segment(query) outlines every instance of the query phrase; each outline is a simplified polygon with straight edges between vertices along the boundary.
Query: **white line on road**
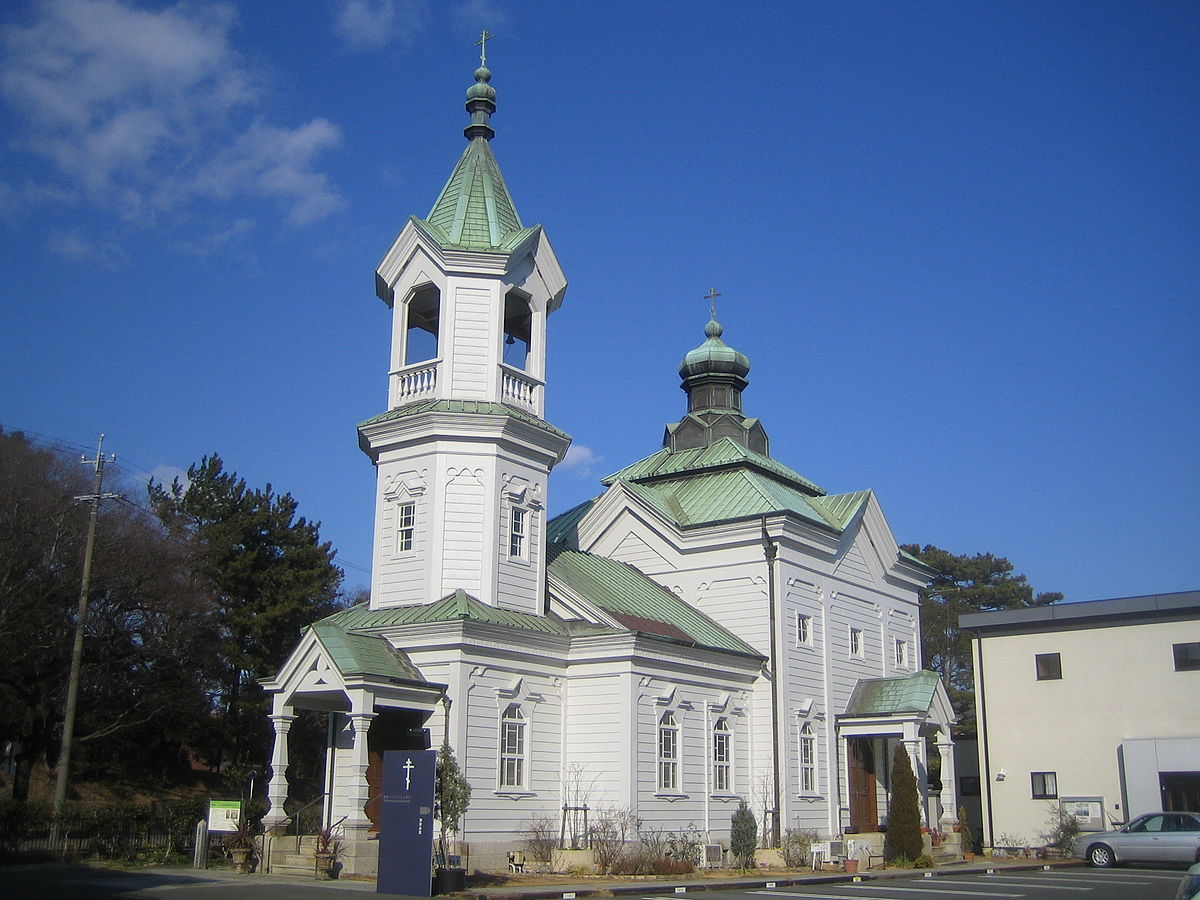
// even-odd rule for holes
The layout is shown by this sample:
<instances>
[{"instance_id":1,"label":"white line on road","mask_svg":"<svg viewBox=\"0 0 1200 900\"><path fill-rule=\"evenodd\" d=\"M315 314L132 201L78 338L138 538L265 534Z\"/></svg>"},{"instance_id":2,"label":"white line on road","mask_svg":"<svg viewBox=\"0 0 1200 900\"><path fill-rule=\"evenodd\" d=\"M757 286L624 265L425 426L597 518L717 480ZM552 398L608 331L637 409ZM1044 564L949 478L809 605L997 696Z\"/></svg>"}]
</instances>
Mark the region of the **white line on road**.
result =
<instances>
[{"instance_id":1,"label":"white line on road","mask_svg":"<svg viewBox=\"0 0 1200 900\"><path fill-rule=\"evenodd\" d=\"M1019 893L987 891L972 891L968 894L956 889L944 890L939 890L930 887L914 888L908 888L889 885L870 885L864 884L846 885L859 890L871 890L890 891L947 896L947 895L981 897L1024 897L1025 893Z\"/></svg>"},{"instance_id":2,"label":"white line on road","mask_svg":"<svg viewBox=\"0 0 1200 900\"><path fill-rule=\"evenodd\" d=\"M1002 881L1006 887L1026 887L1037 888L1046 887L1048 882L1044 881L1036 882L1025 882L1013 880L1014 876L983 876L983 880L970 881L939 877L935 883L940 884L974 885L987 884L992 884ZM1088 892L1093 889L1089 887L1078 887L1063 885L1055 883L1053 889L1061 891L1083 891Z\"/></svg>"}]
</instances>

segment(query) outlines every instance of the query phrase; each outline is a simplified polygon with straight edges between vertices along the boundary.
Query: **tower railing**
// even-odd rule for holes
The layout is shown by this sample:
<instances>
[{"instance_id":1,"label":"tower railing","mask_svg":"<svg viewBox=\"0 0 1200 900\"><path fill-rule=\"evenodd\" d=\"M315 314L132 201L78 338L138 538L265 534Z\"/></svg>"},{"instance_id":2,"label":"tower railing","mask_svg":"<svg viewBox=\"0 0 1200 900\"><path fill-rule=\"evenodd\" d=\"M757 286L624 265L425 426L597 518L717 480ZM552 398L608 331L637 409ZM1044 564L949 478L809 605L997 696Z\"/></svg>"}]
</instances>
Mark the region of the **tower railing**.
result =
<instances>
[{"instance_id":1,"label":"tower railing","mask_svg":"<svg viewBox=\"0 0 1200 900\"><path fill-rule=\"evenodd\" d=\"M392 372L392 401L390 405L394 408L418 400L436 397L437 378L441 360L436 359L422 362L396 370Z\"/></svg>"},{"instance_id":2,"label":"tower railing","mask_svg":"<svg viewBox=\"0 0 1200 900\"><path fill-rule=\"evenodd\" d=\"M500 366L501 385L501 402L526 410L540 417L542 413L542 398L543 382L507 365Z\"/></svg>"}]
</instances>

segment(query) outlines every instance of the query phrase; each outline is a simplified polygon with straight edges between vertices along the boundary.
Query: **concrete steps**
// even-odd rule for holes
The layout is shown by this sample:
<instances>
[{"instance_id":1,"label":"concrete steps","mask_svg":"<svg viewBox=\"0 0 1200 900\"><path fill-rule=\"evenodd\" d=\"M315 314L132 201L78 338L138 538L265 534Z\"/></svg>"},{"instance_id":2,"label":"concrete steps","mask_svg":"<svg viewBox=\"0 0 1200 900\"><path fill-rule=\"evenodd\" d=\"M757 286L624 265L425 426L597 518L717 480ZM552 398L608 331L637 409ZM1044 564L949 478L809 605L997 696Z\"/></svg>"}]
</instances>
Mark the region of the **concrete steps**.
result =
<instances>
[{"instance_id":1,"label":"concrete steps","mask_svg":"<svg viewBox=\"0 0 1200 900\"><path fill-rule=\"evenodd\" d=\"M283 836L273 838L267 854L268 858L268 871L273 874L301 876L315 879L319 877L315 867L315 855L316 837L311 835L300 836L299 842L295 836Z\"/></svg>"}]
</instances>

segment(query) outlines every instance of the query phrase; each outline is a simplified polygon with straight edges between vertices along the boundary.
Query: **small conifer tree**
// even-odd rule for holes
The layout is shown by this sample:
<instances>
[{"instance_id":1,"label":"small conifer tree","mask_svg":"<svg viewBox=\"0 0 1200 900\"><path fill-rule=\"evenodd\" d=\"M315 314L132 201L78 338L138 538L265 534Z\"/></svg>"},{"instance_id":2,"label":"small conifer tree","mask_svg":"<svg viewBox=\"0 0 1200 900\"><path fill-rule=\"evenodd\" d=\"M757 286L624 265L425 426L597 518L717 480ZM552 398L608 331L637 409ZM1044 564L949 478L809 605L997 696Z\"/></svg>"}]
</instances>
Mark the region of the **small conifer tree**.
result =
<instances>
[{"instance_id":1,"label":"small conifer tree","mask_svg":"<svg viewBox=\"0 0 1200 900\"><path fill-rule=\"evenodd\" d=\"M747 803L743 799L731 818L731 826L730 847L733 855L743 869L748 868L752 860L757 844L757 824L755 815Z\"/></svg>"},{"instance_id":2,"label":"small conifer tree","mask_svg":"<svg viewBox=\"0 0 1200 900\"><path fill-rule=\"evenodd\" d=\"M470 805L471 787L467 781L448 742L444 742L437 752L434 814L440 822L439 855L442 867L448 864L449 836L458 833L462 818Z\"/></svg>"},{"instance_id":3,"label":"small conifer tree","mask_svg":"<svg viewBox=\"0 0 1200 900\"><path fill-rule=\"evenodd\" d=\"M911 860L917 859L924 851L920 827L919 797L915 778L908 755L902 743L898 742L895 748L884 855L887 862L902 857Z\"/></svg>"}]
</instances>

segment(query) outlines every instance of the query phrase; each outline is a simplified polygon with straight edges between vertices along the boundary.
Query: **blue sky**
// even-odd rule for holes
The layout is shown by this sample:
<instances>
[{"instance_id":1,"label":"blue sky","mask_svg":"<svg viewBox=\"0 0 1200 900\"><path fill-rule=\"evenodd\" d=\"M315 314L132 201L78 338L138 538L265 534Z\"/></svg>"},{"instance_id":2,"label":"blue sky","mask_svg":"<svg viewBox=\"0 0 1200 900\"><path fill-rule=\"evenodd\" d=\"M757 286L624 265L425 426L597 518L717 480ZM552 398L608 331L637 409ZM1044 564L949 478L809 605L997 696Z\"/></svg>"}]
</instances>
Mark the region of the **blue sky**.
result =
<instances>
[{"instance_id":1,"label":"blue sky","mask_svg":"<svg viewBox=\"0 0 1200 900\"><path fill-rule=\"evenodd\" d=\"M171 473L214 451L251 483L290 491L338 550L350 586L368 581L374 470L358 449L354 424L384 410L389 317L373 290L373 269L409 214L425 215L459 155L479 29L486 26L497 102L495 151L523 220L544 223L572 286L551 323L546 417L576 438L572 456L551 478L552 512L599 492L599 477L659 448L664 424L684 411L675 367L703 337L707 288L717 286L725 339L752 359L746 411L763 419L776 457L832 492L874 488L898 540L1008 556L1039 591L1062 590L1070 601L1198 588L1200 369L1197 362L1200 237L1200 4L1157 2L535 3L497 0L195 3L57 0L7 3L0 14L0 425L88 449L101 431L132 477Z\"/></svg>"}]
</instances>

